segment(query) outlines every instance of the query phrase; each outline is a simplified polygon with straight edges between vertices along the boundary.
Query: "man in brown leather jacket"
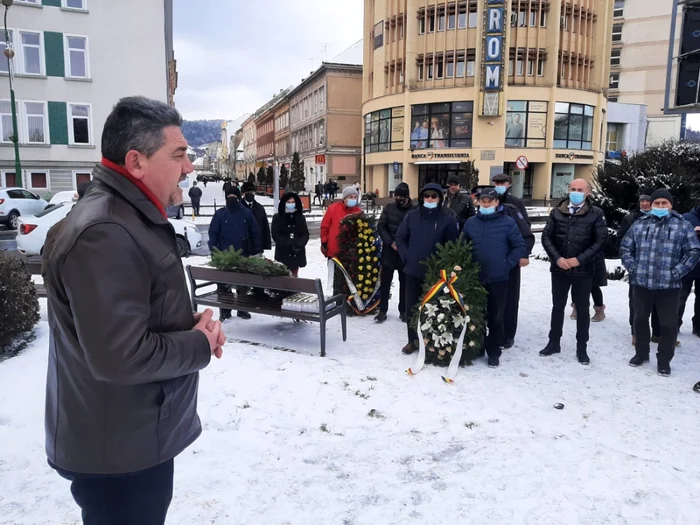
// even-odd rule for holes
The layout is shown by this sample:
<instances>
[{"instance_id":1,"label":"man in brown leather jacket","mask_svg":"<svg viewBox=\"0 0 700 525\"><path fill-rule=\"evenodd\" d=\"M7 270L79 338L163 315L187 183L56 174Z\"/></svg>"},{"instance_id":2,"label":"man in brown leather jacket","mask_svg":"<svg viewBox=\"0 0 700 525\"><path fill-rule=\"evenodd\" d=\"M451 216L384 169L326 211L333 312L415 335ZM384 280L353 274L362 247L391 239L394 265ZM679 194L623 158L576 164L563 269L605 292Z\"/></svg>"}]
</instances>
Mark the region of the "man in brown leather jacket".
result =
<instances>
[{"instance_id":1,"label":"man in brown leather jacket","mask_svg":"<svg viewBox=\"0 0 700 525\"><path fill-rule=\"evenodd\" d=\"M165 207L178 203L180 179L193 169L186 153L187 143L180 130L182 119L177 111L166 104L141 97L122 98L107 119L102 136L103 161L95 167L91 188L69 213L44 256L50 330L45 427L48 462L61 476L72 481L71 491L86 525L129 523L162 525L173 494L173 459L202 433L197 410L198 371L208 366L212 354L220 358L225 339L219 322L212 321L212 310L193 315L181 261L178 256L175 233L166 216Z\"/></svg>"}]
</instances>

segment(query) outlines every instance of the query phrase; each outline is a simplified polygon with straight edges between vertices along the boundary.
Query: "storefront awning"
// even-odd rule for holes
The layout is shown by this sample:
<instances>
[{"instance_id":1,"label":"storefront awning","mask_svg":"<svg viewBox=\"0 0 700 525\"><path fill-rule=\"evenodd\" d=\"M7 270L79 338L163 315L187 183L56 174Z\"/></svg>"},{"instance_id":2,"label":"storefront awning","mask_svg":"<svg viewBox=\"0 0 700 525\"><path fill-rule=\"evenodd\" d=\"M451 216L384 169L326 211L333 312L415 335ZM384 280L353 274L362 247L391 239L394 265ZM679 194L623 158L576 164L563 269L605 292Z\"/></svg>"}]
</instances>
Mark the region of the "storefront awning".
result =
<instances>
[{"instance_id":1,"label":"storefront awning","mask_svg":"<svg viewBox=\"0 0 700 525\"><path fill-rule=\"evenodd\" d=\"M414 164L419 165L435 165L454 164L458 164L461 162L458 160L421 160L423 161L418 161L414 162Z\"/></svg>"}]
</instances>

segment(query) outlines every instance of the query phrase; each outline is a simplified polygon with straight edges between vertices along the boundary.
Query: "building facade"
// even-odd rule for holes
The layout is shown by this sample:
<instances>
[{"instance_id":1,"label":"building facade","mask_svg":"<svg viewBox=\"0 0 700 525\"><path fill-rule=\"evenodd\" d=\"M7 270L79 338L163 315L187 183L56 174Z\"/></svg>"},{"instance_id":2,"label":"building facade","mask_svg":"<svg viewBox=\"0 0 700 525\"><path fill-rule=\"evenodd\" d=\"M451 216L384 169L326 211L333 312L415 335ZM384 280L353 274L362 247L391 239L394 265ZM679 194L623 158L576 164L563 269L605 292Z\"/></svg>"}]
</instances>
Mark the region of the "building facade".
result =
<instances>
[{"instance_id":1,"label":"building facade","mask_svg":"<svg viewBox=\"0 0 700 525\"><path fill-rule=\"evenodd\" d=\"M609 81L610 36L612 25L612 0L460 0L441 2L434 0L365 0L365 32L363 90L365 189L376 189L385 196L404 180L415 191L429 181L445 184L449 174L465 174L465 162L473 162L480 174L480 183L488 183L490 175L506 172L513 177L513 194L530 200L554 199L566 193L574 177L590 177L596 164L605 158L606 91Z\"/></svg>"},{"instance_id":2,"label":"building facade","mask_svg":"<svg viewBox=\"0 0 700 525\"><path fill-rule=\"evenodd\" d=\"M165 102L172 102L177 77L172 46L172 0L145 2L134 0L107 2L94 0L16 0L8 12L10 43L16 54L12 62L17 103L18 127L23 186L43 194L74 190L79 183L90 179L93 166L101 159L100 140L106 118L119 98L132 95L142 95ZM4 57L0 61L0 161L0 186L16 185L8 79L8 64ZM5 47L5 34L0 30L0 46ZM137 73L131 73L134 63L139 65ZM138 23L134 22L134 12L138 12Z\"/></svg>"},{"instance_id":3,"label":"building facade","mask_svg":"<svg viewBox=\"0 0 700 525\"><path fill-rule=\"evenodd\" d=\"M292 158L291 143L290 120L290 112L289 97L284 97L273 107L274 119L274 139L275 143L274 148L274 156L281 165L285 165L289 170Z\"/></svg>"},{"instance_id":4,"label":"building facade","mask_svg":"<svg viewBox=\"0 0 700 525\"><path fill-rule=\"evenodd\" d=\"M647 105L648 111L646 137L646 144L652 144L668 139L678 139L681 135L682 119L680 115L663 115L671 16L673 0L615 0L613 9L612 44L610 63L609 102L615 102ZM678 16L678 32L675 44L675 50L679 47L682 16ZM675 87L673 87L671 100L675 100ZM675 65L672 79L675 79Z\"/></svg>"},{"instance_id":5,"label":"building facade","mask_svg":"<svg viewBox=\"0 0 700 525\"><path fill-rule=\"evenodd\" d=\"M647 107L643 105L608 102L607 115L606 160L618 160L635 152L644 150L647 130Z\"/></svg>"},{"instance_id":6,"label":"building facade","mask_svg":"<svg viewBox=\"0 0 700 525\"><path fill-rule=\"evenodd\" d=\"M254 113L244 121L242 125L243 135L243 164L246 177L250 174L256 175L257 171L256 166L257 153L256 138L256 127L255 122L256 116Z\"/></svg>"},{"instance_id":7,"label":"building facade","mask_svg":"<svg viewBox=\"0 0 700 525\"><path fill-rule=\"evenodd\" d=\"M256 131L256 159L259 166L265 168L273 163L274 157L275 134L274 123L274 113L271 107L261 111L255 121Z\"/></svg>"},{"instance_id":8,"label":"building facade","mask_svg":"<svg viewBox=\"0 0 700 525\"><path fill-rule=\"evenodd\" d=\"M324 63L289 94L291 139L291 152L298 152L304 164L307 191L320 182L324 182L330 179L336 180L341 188L359 181L362 140L362 66L351 64Z\"/></svg>"}]
</instances>

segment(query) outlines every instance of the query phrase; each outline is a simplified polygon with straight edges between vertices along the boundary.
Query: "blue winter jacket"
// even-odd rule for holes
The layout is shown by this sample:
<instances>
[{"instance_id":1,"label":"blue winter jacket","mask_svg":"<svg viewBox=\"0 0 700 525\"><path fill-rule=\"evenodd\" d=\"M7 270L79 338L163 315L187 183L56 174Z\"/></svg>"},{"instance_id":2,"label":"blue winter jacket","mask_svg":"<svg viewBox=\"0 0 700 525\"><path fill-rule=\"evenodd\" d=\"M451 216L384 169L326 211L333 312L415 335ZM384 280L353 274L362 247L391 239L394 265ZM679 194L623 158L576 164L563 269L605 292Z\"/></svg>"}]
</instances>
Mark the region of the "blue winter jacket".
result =
<instances>
[{"instance_id":1,"label":"blue winter jacket","mask_svg":"<svg viewBox=\"0 0 700 525\"><path fill-rule=\"evenodd\" d=\"M630 272L630 284L652 290L679 289L683 277L693 270L700 259L700 244L691 224L675 211L671 211L670 215L661 219L652 215L642 217L634 223L622 241L620 252L623 265Z\"/></svg>"},{"instance_id":2,"label":"blue winter jacket","mask_svg":"<svg viewBox=\"0 0 700 525\"><path fill-rule=\"evenodd\" d=\"M215 248L223 251L232 246L237 250L242 250L244 256L256 255L263 252L261 235L256 221L251 211L240 203L232 210L226 207L217 210L214 215L209 228L209 239L208 244L211 251Z\"/></svg>"},{"instance_id":3,"label":"blue winter jacket","mask_svg":"<svg viewBox=\"0 0 700 525\"><path fill-rule=\"evenodd\" d=\"M404 265L403 273L421 279L425 277L426 267L420 263L436 252L436 245L446 243L457 239L459 232L456 218L452 213L442 207L442 188L439 184L430 183L425 186L419 195L419 207L407 213L397 231L395 239L399 254ZM423 200L422 193L427 190L437 191L441 196L438 207L430 210L422 206Z\"/></svg>"},{"instance_id":4,"label":"blue winter jacket","mask_svg":"<svg viewBox=\"0 0 700 525\"><path fill-rule=\"evenodd\" d=\"M683 214L683 218L691 224L693 228L700 227L700 207L696 207L688 213ZM689 278L696 279L700 279L700 263L698 263L693 270L686 276Z\"/></svg>"},{"instance_id":5,"label":"blue winter jacket","mask_svg":"<svg viewBox=\"0 0 700 525\"><path fill-rule=\"evenodd\" d=\"M483 215L479 213L466 221L463 231L465 240L472 242L472 255L474 260L480 264L480 280L482 284L487 284L509 280L510 270L519 264L520 259L526 258L528 254L527 246L520 230L515 220L504 213L503 208L499 208L493 215Z\"/></svg>"}]
</instances>

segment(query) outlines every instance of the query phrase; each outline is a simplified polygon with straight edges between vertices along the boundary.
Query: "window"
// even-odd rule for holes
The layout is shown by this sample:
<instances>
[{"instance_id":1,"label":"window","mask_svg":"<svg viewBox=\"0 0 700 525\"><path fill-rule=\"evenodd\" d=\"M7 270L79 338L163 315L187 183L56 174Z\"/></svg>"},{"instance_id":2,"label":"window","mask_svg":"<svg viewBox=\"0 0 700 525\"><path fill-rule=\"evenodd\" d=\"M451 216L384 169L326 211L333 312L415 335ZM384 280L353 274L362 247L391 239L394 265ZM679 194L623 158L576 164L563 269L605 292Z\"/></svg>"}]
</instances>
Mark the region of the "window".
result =
<instances>
[{"instance_id":1,"label":"window","mask_svg":"<svg viewBox=\"0 0 700 525\"><path fill-rule=\"evenodd\" d=\"M530 11L529 20L529 26L532 27L536 27L537 25L537 14L535 10L531 10L533 11Z\"/></svg>"},{"instance_id":2,"label":"window","mask_svg":"<svg viewBox=\"0 0 700 525\"><path fill-rule=\"evenodd\" d=\"M610 63L611 67L619 67L621 63L621 50L622 49L618 48L616 49L612 49L611 52L611 56Z\"/></svg>"},{"instance_id":3,"label":"window","mask_svg":"<svg viewBox=\"0 0 700 525\"><path fill-rule=\"evenodd\" d=\"M619 80L620 74L618 73L614 73L610 75L609 89L619 89Z\"/></svg>"},{"instance_id":4,"label":"window","mask_svg":"<svg viewBox=\"0 0 700 525\"><path fill-rule=\"evenodd\" d=\"M418 80L422 81L424 78L424 66L422 62L418 64Z\"/></svg>"},{"instance_id":5,"label":"window","mask_svg":"<svg viewBox=\"0 0 700 525\"><path fill-rule=\"evenodd\" d=\"M49 189L49 180L47 172L29 172L29 187L32 189Z\"/></svg>"},{"instance_id":6,"label":"window","mask_svg":"<svg viewBox=\"0 0 700 525\"><path fill-rule=\"evenodd\" d=\"M543 57L540 57L540 58L537 65L537 76L544 76L544 69L545 61Z\"/></svg>"},{"instance_id":7,"label":"window","mask_svg":"<svg viewBox=\"0 0 700 525\"><path fill-rule=\"evenodd\" d=\"M540 27L546 27L547 21L547 10L546 12L543 8L540 13Z\"/></svg>"},{"instance_id":8,"label":"window","mask_svg":"<svg viewBox=\"0 0 700 525\"><path fill-rule=\"evenodd\" d=\"M534 70L535 60L533 59L528 59L527 64L527 75L530 76L534 76Z\"/></svg>"},{"instance_id":9,"label":"window","mask_svg":"<svg viewBox=\"0 0 700 525\"><path fill-rule=\"evenodd\" d=\"M397 108L387 109L378 111L365 115L365 152L370 153L381 151L403 150L404 130L404 110L402 106Z\"/></svg>"},{"instance_id":10,"label":"window","mask_svg":"<svg viewBox=\"0 0 700 525\"><path fill-rule=\"evenodd\" d=\"M546 135L548 103L536 101L508 101L507 104L505 140L506 147L517 147L542 148L546 147Z\"/></svg>"},{"instance_id":11,"label":"window","mask_svg":"<svg viewBox=\"0 0 700 525\"><path fill-rule=\"evenodd\" d=\"M465 76L465 60L464 56L461 56L457 58L457 71L456 75L459 79Z\"/></svg>"},{"instance_id":12,"label":"window","mask_svg":"<svg viewBox=\"0 0 700 525\"><path fill-rule=\"evenodd\" d=\"M519 76L523 76L524 74L524 61L523 59L519 57L516 62L516 75Z\"/></svg>"},{"instance_id":13,"label":"window","mask_svg":"<svg viewBox=\"0 0 700 525\"><path fill-rule=\"evenodd\" d=\"M584 150L592 150L593 121L594 107L585 105L569 103L556 103L555 114L554 141L554 148L559 149Z\"/></svg>"},{"instance_id":14,"label":"window","mask_svg":"<svg viewBox=\"0 0 700 525\"><path fill-rule=\"evenodd\" d=\"M8 61L4 56L0 56L0 72L8 73ZM8 47L4 31L0 30L0 49L4 49ZM14 30L8 30L9 36L9 43L11 48L14 39ZM17 58L14 59L14 64L17 64Z\"/></svg>"},{"instance_id":15,"label":"window","mask_svg":"<svg viewBox=\"0 0 700 525\"><path fill-rule=\"evenodd\" d=\"M69 120L69 143L72 145L92 145L90 114L90 106L86 104L68 104Z\"/></svg>"},{"instance_id":16,"label":"window","mask_svg":"<svg viewBox=\"0 0 700 525\"><path fill-rule=\"evenodd\" d=\"M411 149L471 148L472 136L473 102L461 102L429 104L412 106Z\"/></svg>"},{"instance_id":17,"label":"window","mask_svg":"<svg viewBox=\"0 0 700 525\"><path fill-rule=\"evenodd\" d=\"M453 57L449 57L446 61L446 78L453 78L454 76L454 59Z\"/></svg>"},{"instance_id":18,"label":"window","mask_svg":"<svg viewBox=\"0 0 700 525\"><path fill-rule=\"evenodd\" d=\"M86 0L62 0L62 7L68 9L87 10L86 4Z\"/></svg>"},{"instance_id":19,"label":"window","mask_svg":"<svg viewBox=\"0 0 700 525\"><path fill-rule=\"evenodd\" d=\"M470 77L474 77L475 75L475 61L473 60L468 60L467 63L467 76Z\"/></svg>"},{"instance_id":20,"label":"window","mask_svg":"<svg viewBox=\"0 0 700 525\"><path fill-rule=\"evenodd\" d=\"M478 24L478 13L475 11L470 11L469 16L469 28L476 28Z\"/></svg>"},{"instance_id":21,"label":"window","mask_svg":"<svg viewBox=\"0 0 700 525\"><path fill-rule=\"evenodd\" d=\"M526 27L527 23L526 24L527 16L527 11L522 10L518 12L518 25L521 27Z\"/></svg>"},{"instance_id":22,"label":"window","mask_svg":"<svg viewBox=\"0 0 700 525\"><path fill-rule=\"evenodd\" d=\"M419 18L419 34L423 34L425 33L426 25L425 15L424 15Z\"/></svg>"},{"instance_id":23,"label":"window","mask_svg":"<svg viewBox=\"0 0 700 525\"><path fill-rule=\"evenodd\" d=\"M444 64L442 55L441 57L437 57L436 62L436 78L438 79L442 79L443 77L443 68L444 70L443 64Z\"/></svg>"},{"instance_id":24,"label":"window","mask_svg":"<svg viewBox=\"0 0 700 525\"><path fill-rule=\"evenodd\" d=\"M0 143L12 143L13 132L11 108L11 102L8 100L0 100Z\"/></svg>"},{"instance_id":25,"label":"window","mask_svg":"<svg viewBox=\"0 0 700 525\"><path fill-rule=\"evenodd\" d=\"M608 102L618 102L618 97L608 97Z\"/></svg>"},{"instance_id":26,"label":"window","mask_svg":"<svg viewBox=\"0 0 700 525\"><path fill-rule=\"evenodd\" d=\"M374 49L376 49L383 46L383 31L384 25L383 20L374 25Z\"/></svg>"},{"instance_id":27,"label":"window","mask_svg":"<svg viewBox=\"0 0 700 525\"><path fill-rule=\"evenodd\" d=\"M84 172L74 171L73 176L74 188L77 188L77 186L85 182L88 182L92 180L92 172Z\"/></svg>"},{"instance_id":28,"label":"window","mask_svg":"<svg viewBox=\"0 0 700 525\"><path fill-rule=\"evenodd\" d=\"M13 171L2 171L0 174L0 187L13 187L17 186L15 172ZM17 198L22 198L21 196ZM9 191L8 194L9 197Z\"/></svg>"},{"instance_id":29,"label":"window","mask_svg":"<svg viewBox=\"0 0 700 525\"><path fill-rule=\"evenodd\" d=\"M458 16L458 29L465 29L467 26L467 10L466 6L461 6L459 7Z\"/></svg>"},{"instance_id":30,"label":"window","mask_svg":"<svg viewBox=\"0 0 700 525\"><path fill-rule=\"evenodd\" d=\"M618 18L623 17L624 13L624 0L617 0L614 2L613 17Z\"/></svg>"},{"instance_id":31,"label":"window","mask_svg":"<svg viewBox=\"0 0 700 525\"><path fill-rule=\"evenodd\" d=\"M456 14L453 9L448 15L448 21L447 26L448 30L454 30L456 26Z\"/></svg>"},{"instance_id":32,"label":"window","mask_svg":"<svg viewBox=\"0 0 700 525\"><path fill-rule=\"evenodd\" d=\"M47 129L48 119L46 112L47 106L45 102L32 102L26 101L23 103L24 115L23 126L26 134L24 138L25 142L29 144L46 144L49 142Z\"/></svg>"},{"instance_id":33,"label":"window","mask_svg":"<svg viewBox=\"0 0 700 525\"><path fill-rule=\"evenodd\" d=\"M28 75L44 75L43 64L43 37L42 33L37 32L19 31L21 48L21 61L22 67L21 72Z\"/></svg>"},{"instance_id":34,"label":"window","mask_svg":"<svg viewBox=\"0 0 700 525\"><path fill-rule=\"evenodd\" d=\"M445 15L444 11L441 11L438 15L438 31L444 31L445 29Z\"/></svg>"},{"instance_id":35,"label":"window","mask_svg":"<svg viewBox=\"0 0 700 525\"><path fill-rule=\"evenodd\" d=\"M76 78L89 78L87 43L87 37L80 36L64 35L65 40L66 66L65 77Z\"/></svg>"},{"instance_id":36,"label":"window","mask_svg":"<svg viewBox=\"0 0 700 525\"><path fill-rule=\"evenodd\" d=\"M430 11L428 15L428 32L432 32L431 33L435 31L435 13L434 11Z\"/></svg>"},{"instance_id":37,"label":"window","mask_svg":"<svg viewBox=\"0 0 700 525\"><path fill-rule=\"evenodd\" d=\"M619 151L618 140L619 125L609 123L607 128L606 145L606 151Z\"/></svg>"},{"instance_id":38,"label":"window","mask_svg":"<svg viewBox=\"0 0 700 525\"><path fill-rule=\"evenodd\" d=\"M41 1L39 0L15 0L19 3L34 5L41 5Z\"/></svg>"},{"instance_id":39,"label":"window","mask_svg":"<svg viewBox=\"0 0 700 525\"><path fill-rule=\"evenodd\" d=\"M622 41L622 29L623 25L621 24L615 24L613 25L612 36L612 41L614 42L618 42Z\"/></svg>"}]
</instances>

